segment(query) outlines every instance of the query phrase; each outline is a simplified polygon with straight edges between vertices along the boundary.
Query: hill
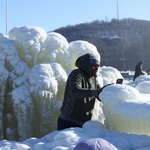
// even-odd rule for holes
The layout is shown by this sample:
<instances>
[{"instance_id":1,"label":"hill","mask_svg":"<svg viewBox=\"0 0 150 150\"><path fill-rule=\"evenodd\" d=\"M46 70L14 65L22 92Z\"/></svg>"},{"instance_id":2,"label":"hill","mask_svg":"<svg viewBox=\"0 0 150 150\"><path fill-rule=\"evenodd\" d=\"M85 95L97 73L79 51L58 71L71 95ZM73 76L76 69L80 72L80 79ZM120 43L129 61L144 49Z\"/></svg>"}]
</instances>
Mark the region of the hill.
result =
<instances>
[{"instance_id":1,"label":"hill","mask_svg":"<svg viewBox=\"0 0 150 150\"><path fill-rule=\"evenodd\" d=\"M122 70L126 71L127 70L134 70L135 66L139 61L143 61L143 70L147 71L150 66L149 62L150 58L150 21L140 20L129 18L128 19L116 20L118 19L113 19L109 22L96 20L90 23L84 23L72 26L63 27L55 30L53 31L62 34L68 41L69 42L79 40L84 40L89 42L96 46L101 56L101 65L104 66L111 66L116 68L121 71Z\"/></svg>"}]
</instances>

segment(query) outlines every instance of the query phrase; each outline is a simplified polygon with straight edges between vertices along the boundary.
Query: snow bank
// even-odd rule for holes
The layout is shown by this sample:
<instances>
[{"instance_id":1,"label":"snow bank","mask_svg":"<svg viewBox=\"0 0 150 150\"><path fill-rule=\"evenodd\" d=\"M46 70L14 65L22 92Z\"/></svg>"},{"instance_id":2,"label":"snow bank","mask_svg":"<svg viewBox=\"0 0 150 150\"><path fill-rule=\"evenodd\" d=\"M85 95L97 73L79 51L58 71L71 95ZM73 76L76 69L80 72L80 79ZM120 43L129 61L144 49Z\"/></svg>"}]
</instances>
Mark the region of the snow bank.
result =
<instances>
[{"instance_id":1,"label":"snow bank","mask_svg":"<svg viewBox=\"0 0 150 150\"><path fill-rule=\"evenodd\" d=\"M13 148L19 149L21 146L23 150L28 148L42 150L42 149L49 150L47 149L56 150L73 150L77 144L81 142L82 141L93 138L101 138L112 144L114 146L119 150L132 150L130 149L141 150L150 149L150 137L145 135L140 135L138 136L134 134L121 133L116 131L110 131L105 128L102 124L97 121L87 121L83 126L83 128L71 128L60 131L55 131L51 133L40 139L34 138L29 139L24 141L25 142L14 144L9 144L10 149ZM8 147L8 144L4 141L0 143L6 148Z\"/></svg>"},{"instance_id":2,"label":"snow bank","mask_svg":"<svg viewBox=\"0 0 150 150\"><path fill-rule=\"evenodd\" d=\"M116 83L117 79L123 79L123 77L119 71L117 69L110 66L106 66L108 67L104 66L102 67L101 67L99 71L99 75L103 80L103 84L100 84L104 86L105 85L112 83Z\"/></svg>"},{"instance_id":3,"label":"snow bank","mask_svg":"<svg viewBox=\"0 0 150 150\"><path fill-rule=\"evenodd\" d=\"M103 107L104 114L106 118L105 123L108 129L112 130L116 130L116 131L129 133L150 135L149 131L150 121L149 123L150 117L149 113L150 107L150 99L145 99L143 95L139 93L139 91L132 87L127 85L116 85L118 84L106 87L100 95L100 99L102 100L104 106Z\"/></svg>"},{"instance_id":4,"label":"snow bank","mask_svg":"<svg viewBox=\"0 0 150 150\"><path fill-rule=\"evenodd\" d=\"M150 94L150 76L148 75L144 75L137 77L135 81L135 88L141 93Z\"/></svg>"}]
</instances>

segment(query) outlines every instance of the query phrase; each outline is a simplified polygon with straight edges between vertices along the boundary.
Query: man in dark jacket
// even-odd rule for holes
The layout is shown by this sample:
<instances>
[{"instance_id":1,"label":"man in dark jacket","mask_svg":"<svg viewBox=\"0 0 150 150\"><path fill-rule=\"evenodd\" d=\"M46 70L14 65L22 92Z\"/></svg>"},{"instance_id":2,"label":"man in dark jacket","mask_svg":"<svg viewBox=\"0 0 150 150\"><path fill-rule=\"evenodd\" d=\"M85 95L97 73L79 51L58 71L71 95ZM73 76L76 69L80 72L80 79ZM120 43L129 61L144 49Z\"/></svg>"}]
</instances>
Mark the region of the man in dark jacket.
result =
<instances>
[{"instance_id":1,"label":"man in dark jacket","mask_svg":"<svg viewBox=\"0 0 150 150\"><path fill-rule=\"evenodd\" d=\"M142 71L142 61L138 62L138 63L135 68L135 72L133 80L134 82L136 78L141 75L145 75L144 74Z\"/></svg>"},{"instance_id":2,"label":"man in dark jacket","mask_svg":"<svg viewBox=\"0 0 150 150\"><path fill-rule=\"evenodd\" d=\"M66 82L66 87L64 97L63 104L61 108L61 113L58 119L57 129L60 130L71 127L82 127L82 126L86 121L91 120L92 116L92 112L94 108L95 101L96 97L98 100L98 96L101 91L102 91L104 87L102 88L101 88L96 79L97 78L98 68L100 64L100 59L96 56L88 53L82 56L81 56L77 59L75 64L78 69L73 70L68 77L67 84Z\"/></svg>"}]
</instances>

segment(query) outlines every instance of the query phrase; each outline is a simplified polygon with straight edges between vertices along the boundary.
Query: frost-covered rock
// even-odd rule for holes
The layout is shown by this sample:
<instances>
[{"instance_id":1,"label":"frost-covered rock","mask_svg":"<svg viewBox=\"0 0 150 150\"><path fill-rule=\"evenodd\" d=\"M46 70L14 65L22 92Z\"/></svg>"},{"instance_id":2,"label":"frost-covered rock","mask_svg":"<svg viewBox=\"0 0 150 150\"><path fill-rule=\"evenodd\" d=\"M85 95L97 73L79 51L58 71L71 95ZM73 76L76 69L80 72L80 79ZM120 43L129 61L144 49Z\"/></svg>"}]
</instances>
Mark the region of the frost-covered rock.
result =
<instances>
[{"instance_id":1,"label":"frost-covered rock","mask_svg":"<svg viewBox=\"0 0 150 150\"><path fill-rule=\"evenodd\" d=\"M92 53L98 56L100 60L100 54L98 52L96 47L92 44L86 41L77 40L79 41L74 41L70 43L69 44L69 48L68 50L71 55L72 61L71 60L70 65L71 69L75 69L76 67L75 68L75 63L76 59L82 55L86 54L87 53Z\"/></svg>"},{"instance_id":2,"label":"frost-covered rock","mask_svg":"<svg viewBox=\"0 0 150 150\"><path fill-rule=\"evenodd\" d=\"M5 112L4 116L6 117L5 124L6 138L10 140L23 140L31 136L35 136L40 137L56 129L57 121L58 116L60 112L60 108L62 104L66 81L67 79L67 75L75 66L72 57L76 58L80 55L84 54L88 52L95 53L99 55L95 46L85 41L81 41L73 42L70 46L65 37L58 33L53 32L47 33L41 28L37 27L25 26L20 27L16 27L9 31L9 35L10 39L6 40L0 41L0 63L4 65L9 72L8 83L8 91L7 98L5 102ZM100 119L101 121L105 118L102 114L102 109L97 102L95 111L95 115L93 119ZM30 105L27 105L25 100L27 96L30 101ZM28 110L31 114L30 119L28 113L25 113L24 110ZM26 97L22 92L23 88L26 93ZM35 124L32 124L32 120L34 120ZM22 107L27 109L19 109ZM23 121L22 118L27 118ZM17 95L18 92L21 95Z\"/></svg>"},{"instance_id":3,"label":"frost-covered rock","mask_svg":"<svg viewBox=\"0 0 150 150\"><path fill-rule=\"evenodd\" d=\"M56 129L56 123L58 116L60 112L61 103L60 99L62 101L61 96L59 100L57 98L58 88L59 87L60 96L62 92L63 95L64 90L64 86L66 82L67 76L67 75L60 65L56 63L43 63L37 65L32 68L30 74L29 73L29 78L30 92L36 105L37 110L38 114L36 117L38 117L39 121L39 124L40 136L42 136L48 133L54 131L52 130Z\"/></svg>"},{"instance_id":4,"label":"frost-covered rock","mask_svg":"<svg viewBox=\"0 0 150 150\"><path fill-rule=\"evenodd\" d=\"M100 75L103 80L103 85L106 85L112 83L116 83L116 80L121 78L122 80L123 78L123 76L121 74L116 68L109 66L105 67L107 66L102 66L104 67L100 67L99 73L99 77Z\"/></svg>"},{"instance_id":5,"label":"frost-covered rock","mask_svg":"<svg viewBox=\"0 0 150 150\"><path fill-rule=\"evenodd\" d=\"M150 75L140 75L142 76L138 76L135 80L136 81L133 81L126 84L130 86L131 86L137 89L137 91L138 89L140 93L145 93L149 94L149 89Z\"/></svg>"},{"instance_id":6,"label":"frost-covered rock","mask_svg":"<svg viewBox=\"0 0 150 150\"><path fill-rule=\"evenodd\" d=\"M68 42L65 37L58 33L54 32L51 32L47 34L47 37L44 44L45 44L44 50L42 51L40 51L38 59L38 63L47 62L56 62L61 64L64 69L65 67L65 70L71 69L69 68L70 64L71 59L72 60L68 51Z\"/></svg>"},{"instance_id":7,"label":"frost-covered rock","mask_svg":"<svg viewBox=\"0 0 150 150\"><path fill-rule=\"evenodd\" d=\"M65 88L66 83L68 75L67 74L64 69L60 64L56 63L50 63L51 66L54 73L55 79L57 80L58 84L57 101L58 100L60 100L62 103L63 100Z\"/></svg>"},{"instance_id":8,"label":"frost-covered rock","mask_svg":"<svg viewBox=\"0 0 150 150\"><path fill-rule=\"evenodd\" d=\"M113 85L106 87L100 95L100 99L102 100L103 104L103 109L105 117L105 124L109 130L115 130L121 132L131 133L138 134L143 134L150 135L149 130L150 121L149 123L150 118L149 113L148 113L150 109L150 99L145 99L145 97L144 96L140 94L138 90L130 86L126 85L119 85L115 84L117 85Z\"/></svg>"},{"instance_id":9,"label":"frost-covered rock","mask_svg":"<svg viewBox=\"0 0 150 150\"><path fill-rule=\"evenodd\" d=\"M29 84L27 83L20 86L21 87L15 88L12 92L12 102L14 113L16 117L18 125L17 127L19 136L19 140L22 141L33 136L34 134L35 129L33 125L35 122L34 123L35 109L35 104L30 94L29 88ZM11 133L7 132L7 138L12 141L15 136L16 132L15 132L16 130L10 134ZM11 139L10 136L13 135L13 136Z\"/></svg>"},{"instance_id":10,"label":"frost-covered rock","mask_svg":"<svg viewBox=\"0 0 150 150\"><path fill-rule=\"evenodd\" d=\"M37 64L38 55L40 51L43 51L43 49L45 47L45 42L47 36L46 31L39 27L23 26L21 27L14 27L14 28L10 30L9 35L10 39L16 40L15 41L16 45L18 49L20 58L25 62L27 63L29 67L32 67Z\"/></svg>"},{"instance_id":11,"label":"frost-covered rock","mask_svg":"<svg viewBox=\"0 0 150 150\"><path fill-rule=\"evenodd\" d=\"M3 120L3 116L4 114L3 115L4 108L5 94L7 82L7 80L9 73L5 68L3 64L0 64L0 139L1 141L4 137L4 135L3 122L4 124Z\"/></svg>"},{"instance_id":12,"label":"frost-covered rock","mask_svg":"<svg viewBox=\"0 0 150 150\"><path fill-rule=\"evenodd\" d=\"M141 82L138 84L137 85L135 88L141 93L150 94L150 77L148 82L147 80L146 82L146 80L142 82Z\"/></svg>"},{"instance_id":13,"label":"frost-covered rock","mask_svg":"<svg viewBox=\"0 0 150 150\"><path fill-rule=\"evenodd\" d=\"M1 32L0 35L0 40L7 41L5 40L9 40L9 37L5 35L4 36Z\"/></svg>"}]
</instances>

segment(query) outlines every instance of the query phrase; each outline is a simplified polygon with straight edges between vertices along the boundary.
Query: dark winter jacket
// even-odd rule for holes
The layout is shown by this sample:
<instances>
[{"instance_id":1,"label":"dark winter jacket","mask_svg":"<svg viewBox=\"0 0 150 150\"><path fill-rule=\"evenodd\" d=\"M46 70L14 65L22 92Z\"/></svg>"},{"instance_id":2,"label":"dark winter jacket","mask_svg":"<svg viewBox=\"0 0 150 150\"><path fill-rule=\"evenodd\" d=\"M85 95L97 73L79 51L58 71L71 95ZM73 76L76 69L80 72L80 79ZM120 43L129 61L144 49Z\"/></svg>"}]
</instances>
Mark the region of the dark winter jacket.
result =
<instances>
[{"instance_id":1,"label":"dark winter jacket","mask_svg":"<svg viewBox=\"0 0 150 150\"><path fill-rule=\"evenodd\" d=\"M141 75L144 75L144 73L143 73L141 68L142 64L140 61L136 66L135 68L135 72L133 80L134 82L136 78Z\"/></svg>"},{"instance_id":2,"label":"dark winter jacket","mask_svg":"<svg viewBox=\"0 0 150 150\"><path fill-rule=\"evenodd\" d=\"M90 72L90 55L92 54L86 54L78 58L75 64L78 68L78 69L73 70L70 74L67 81L66 86L64 98L63 105L61 109L61 113L60 117L69 121L72 121L80 125L84 125L82 124L91 119L92 115L92 111L94 107L96 97L98 97L97 91L100 87L96 79L96 77L91 77Z\"/></svg>"}]
</instances>

